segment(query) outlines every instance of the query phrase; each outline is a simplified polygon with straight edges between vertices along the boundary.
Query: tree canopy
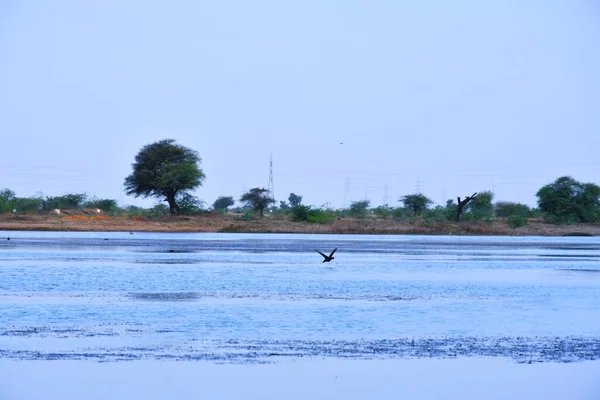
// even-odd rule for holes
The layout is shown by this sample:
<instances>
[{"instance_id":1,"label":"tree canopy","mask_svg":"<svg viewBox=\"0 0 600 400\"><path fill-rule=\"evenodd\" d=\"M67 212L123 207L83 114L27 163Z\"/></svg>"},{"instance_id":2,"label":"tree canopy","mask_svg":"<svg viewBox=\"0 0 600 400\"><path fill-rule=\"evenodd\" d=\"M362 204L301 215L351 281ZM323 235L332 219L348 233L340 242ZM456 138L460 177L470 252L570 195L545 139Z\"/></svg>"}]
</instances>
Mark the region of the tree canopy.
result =
<instances>
[{"instance_id":1,"label":"tree canopy","mask_svg":"<svg viewBox=\"0 0 600 400\"><path fill-rule=\"evenodd\" d=\"M427 209L429 205L433 203L433 201L421 193L405 195L398 200L403 203L404 207L413 211L413 212L416 217L420 217L423 211Z\"/></svg>"},{"instance_id":2,"label":"tree canopy","mask_svg":"<svg viewBox=\"0 0 600 400\"><path fill-rule=\"evenodd\" d=\"M290 193L288 200L291 207L295 207L301 205L302 203L302 196L298 195L297 195L294 193Z\"/></svg>"},{"instance_id":3,"label":"tree canopy","mask_svg":"<svg viewBox=\"0 0 600 400\"><path fill-rule=\"evenodd\" d=\"M540 210L547 214L551 219L557 222L595 222L600 220L600 187L592 183L582 183L569 176L565 176L559 178L552 183L544 186L538 190L536 194Z\"/></svg>"},{"instance_id":4,"label":"tree canopy","mask_svg":"<svg viewBox=\"0 0 600 400\"><path fill-rule=\"evenodd\" d=\"M469 219L473 220L477 220L488 219L493 218L494 214L494 208L492 202L494 197L494 193L490 191L481 191L474 197L472 201L468 204L466 208L468 212Z\"/></svg>"},{"instance_id":5,"label":"tree canopy","mask_svg":"<svg viewBox=\"0 0 600 400\"><path fill-rule=\"evenodd\" d=\"M177 201L177 197L182 193L196 188L202 185L205 175L198 165L202 161L197 152L189 148L176 144L174 139L166 139L144 146L135 157L135 161L132 165L133 171L125 180L124 184L127 195L162 198L169 203L170 214L175 215L180 214L180 206Z\"/></svg>"},{"instance_id":6,"label":"tree canopy","mask_svg":"<svg viewBox=\"0 0 600 400\"><path fill-rule=\"evenodd\" d=\"M239 200L247 206L260 213L261 217L264 215L264 209L270 204L276 201L268 196L269 192L266 188L252 188L247 192L243 194Z\"/></svg>"},{"instance_id":7,"label":"tree canopy","mask_svg":"<svg viewBox=\"0 0 600 400\"><path fill-rule=\"evenodd\" d=\"M502 218L507 218L513 216L529 217L532 213L531 209L527 205L519 203L504 201L499 201L494 204L495 216Z\"/></svg>"},{"instance_id":8,"label":"tree canopy","mask_svg":"<svg viewBox=\"0 0 600 400\"><path fill-rule=\"evenodd\" d=\"M229 196L219 196L221 197L217 198L213 204L213 208L218 211L227 211L228 207L234 205L234 201L233 197Z\"/></svg>"},{"instance_id":9,"label":"tree canopy","mask_svg":"<svg viewBox=\"0 0 600 400\"><path fill-rule=\"evenodd\" d=\"M370 201L368 200L363 200L359 201L356 201L352 202L348 210L350 215L356 217L363 218L366 216L368 207L370 206Z\"/></svg>"}]
</instances>

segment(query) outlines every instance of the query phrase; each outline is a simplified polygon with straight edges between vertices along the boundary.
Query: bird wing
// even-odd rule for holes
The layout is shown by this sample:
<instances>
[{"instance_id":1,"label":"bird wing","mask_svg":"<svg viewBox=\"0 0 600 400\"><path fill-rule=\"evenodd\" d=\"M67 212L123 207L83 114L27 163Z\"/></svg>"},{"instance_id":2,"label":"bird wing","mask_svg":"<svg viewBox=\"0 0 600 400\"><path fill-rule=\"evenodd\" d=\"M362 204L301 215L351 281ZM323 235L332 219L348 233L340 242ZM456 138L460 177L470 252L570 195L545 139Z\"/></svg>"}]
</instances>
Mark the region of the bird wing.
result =
<instances>
[{"instance_id":1,"label":"bird wing","mask_svg":"<svg viewBox=\"0 0 600 400\"><path fill-rule=\"evenodd\" d=\"M315 249L315 251L322 255L324 258L328 258L326 257L328 256L323 253Z\"/></svg>"},{"instance_id":2,"label":"bird wing","mask_svg":"<svg viewBox=\"0 0 600 400\"><path fill-rule=\"evenodd\" d=\"M329 257L332 257L335 252L337 249L338 248L334 248L334 250L330 253Z\"/></svg>"}]
</instances>

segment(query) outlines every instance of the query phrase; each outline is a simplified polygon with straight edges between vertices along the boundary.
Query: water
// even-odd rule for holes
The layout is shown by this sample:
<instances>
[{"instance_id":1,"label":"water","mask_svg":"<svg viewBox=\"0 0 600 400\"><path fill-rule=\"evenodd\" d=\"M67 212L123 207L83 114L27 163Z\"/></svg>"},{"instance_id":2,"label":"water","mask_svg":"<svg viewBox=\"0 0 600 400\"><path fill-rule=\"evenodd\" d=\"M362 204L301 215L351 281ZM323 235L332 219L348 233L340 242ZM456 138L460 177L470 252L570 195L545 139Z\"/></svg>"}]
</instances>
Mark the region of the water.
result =
<instances>
[{"instance_id":1,"label":"water","mask_svg":"<svg viewBox=\"0 0 600 400\"><path fill-rule=\"evenodd\" d=\"M287 356L380 357L448 357L478 355L510 356L520 362L545 361L574 361L600 358L600 239L593 237L484 237L177 233L148 233L0 232L0 239L10 236L12 240L0 240L0 358L25 359L75 359L124 360L145 358L160 359L210 359L232 361L265 361ZM336 246L335 260L324 264L315 249L328 253Z\"/></svg>"}]
</instances>

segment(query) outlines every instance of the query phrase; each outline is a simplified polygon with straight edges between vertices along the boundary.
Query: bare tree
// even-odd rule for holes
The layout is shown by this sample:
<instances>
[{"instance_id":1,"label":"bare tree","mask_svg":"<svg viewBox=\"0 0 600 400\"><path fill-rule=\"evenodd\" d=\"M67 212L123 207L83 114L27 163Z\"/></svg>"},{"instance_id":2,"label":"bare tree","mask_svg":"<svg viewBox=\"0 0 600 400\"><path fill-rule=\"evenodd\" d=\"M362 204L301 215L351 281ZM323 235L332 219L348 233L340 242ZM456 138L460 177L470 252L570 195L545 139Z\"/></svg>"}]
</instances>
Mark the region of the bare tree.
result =
<instances>
[{"instance_id":1,"label":"bare tree","mask_svg":"<svg viewBox=\"0 0 600 400\"><path fill-rule=\"evenodd\" d=\"M464 207L472 200L476 197L477 193L475 193L471 196L466 196L464 200L463 199L462 201L460 197L457 197L458 203L457 210L457 214L456 219L459 223L461 219L463 214Z\"/></svg>"}]
</instances>

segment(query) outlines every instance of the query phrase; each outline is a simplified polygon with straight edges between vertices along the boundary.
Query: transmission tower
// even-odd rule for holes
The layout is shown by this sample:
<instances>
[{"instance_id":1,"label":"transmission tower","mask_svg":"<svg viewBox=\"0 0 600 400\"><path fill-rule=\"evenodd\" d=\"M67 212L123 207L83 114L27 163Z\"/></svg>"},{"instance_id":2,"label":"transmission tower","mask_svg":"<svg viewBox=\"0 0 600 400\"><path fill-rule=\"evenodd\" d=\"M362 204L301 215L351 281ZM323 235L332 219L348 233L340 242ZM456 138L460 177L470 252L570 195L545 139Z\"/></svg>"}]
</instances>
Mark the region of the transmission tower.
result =
<instances>
[{"instance_id":1,"label":"transmission tower","mask_svg":"<svg viewBox=\"0 0 600 400\"><path fill-rule=\"evenodd\" d=\"M384 190L383 205L388 205L388 188L387 181L386 181L384 186Z\"/></svg>"},{"instance_id":2,"label":"transmission tower","mask_svg":"<svg viewBox=\"0 0 600 400\"><path fill-rule=\"evenodd\" d=\"M348 178L346 178L345 183L345 189L344 196L343 207L348 207L348 202L351 201L350 188L350 179Z\"/></svg>"},{"instance_id":3,"label":"transmission tower","mask_svg":"<svg viewBox=\"0 0 600 400\"><path fill-rule=\"evenodd\" d=\"M275 200L274 186L273 171L273 158L271 153L270 155L270 169L269 176L268 191L272 199Z\"/></svg>"}]
</instances>

